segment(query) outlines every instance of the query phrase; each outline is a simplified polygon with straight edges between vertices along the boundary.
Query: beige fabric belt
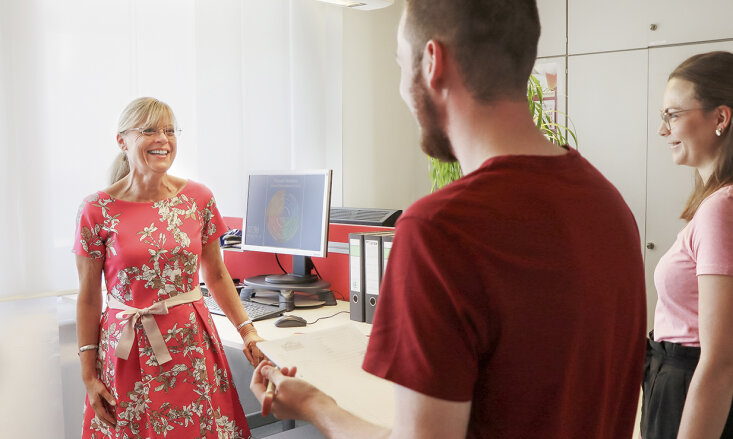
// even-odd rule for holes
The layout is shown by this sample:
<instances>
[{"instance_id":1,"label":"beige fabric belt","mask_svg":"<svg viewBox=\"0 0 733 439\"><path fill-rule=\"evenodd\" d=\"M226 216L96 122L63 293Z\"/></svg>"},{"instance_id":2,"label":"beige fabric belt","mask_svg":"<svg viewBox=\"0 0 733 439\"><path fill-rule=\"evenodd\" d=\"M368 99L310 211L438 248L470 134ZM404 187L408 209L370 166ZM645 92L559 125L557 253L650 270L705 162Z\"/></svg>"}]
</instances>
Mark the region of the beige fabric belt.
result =
<instances>
[{"instance_id":1,"label":"beige fabric belt","mask_svg":"<svg viewBox=\"0 0 733 439\"><path fill-rule=\"evenodd\" d=\"M134 341L134 328L138 319L142 321L143 328L155 355L158 364L164 364L172 359L156 321L154 315L168 314L168 308L178 305L199 300L202 296L200 286L190 291L154 304L148 307L141 309L128 306L122 303L114 297L108 296L108 309L121 310L116 316L118 320L125 321L121 336L114 353L118 358L127 360Z\"/></svg>"}]
</instances>

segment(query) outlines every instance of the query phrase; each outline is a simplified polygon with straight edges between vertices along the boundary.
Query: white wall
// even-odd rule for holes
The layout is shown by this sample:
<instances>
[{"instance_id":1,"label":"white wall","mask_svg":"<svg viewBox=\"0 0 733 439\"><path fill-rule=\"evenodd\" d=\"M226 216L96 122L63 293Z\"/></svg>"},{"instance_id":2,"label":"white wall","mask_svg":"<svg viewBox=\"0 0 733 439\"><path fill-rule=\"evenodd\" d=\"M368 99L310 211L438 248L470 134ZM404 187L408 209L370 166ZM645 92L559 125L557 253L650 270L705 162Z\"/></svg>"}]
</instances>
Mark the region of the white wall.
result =
<instances>
[{"instance_id":1,"label":"white wall","mask_svg":"<svg viewBox=\"0 0 733 439\"><path fill-rule=\"evenodd\" d=\"M343 8L312 1L295 0L291 2L290 20L291 26L290 50L293 67L291 77L291 110L293 125L291 132L291 167L305 169L323 167L333 169L332 204L338 206L342 199L342 88L343 66L342 62Z\"/></svg>"},{"instance_id":2,"label":"white wall","mask_svg":"<svg viewBox=\"0 0 733 439\"><path fill-rule=\"evenodd\" d=\"M23 199L16 187L28 185L30 193L37 195L41 192L32 172L19 175L15 170L20 164L33 164L41 159L33 146L39 141L30 120L20 125L11 120L11 115L18 113L31 113L34 108L38 108L38 96L32 88L23 82L23 76L15 67L37 70L38 63L33 54L17 50L15 44L20 41L32 47L38 46L34 25L16 21L30 13L28 4L11 6L0 1L0 204L2 211L0 218L0 249L0 267L7 267L13 270L0 268L0 295L9 294L18 289L26 282L35 284L28 258L21 265L14 262L30 252L28 239L24 239L23 233L29 225L43 223L43 218L26 222ZM3 437L53 437L63 426L63 413L57 409L61 396L58 350L58 328L55 311L56 298L49 298L19 302L0 303L0 376L0 427ZM18 413L17 407L40 407L44 409L43 423L38 421L38 412L33 409ZM20 88L26 93L27 99L20 99L12 92ZM9 148L11 142L22 146L15 148ZM34 239L29 240L36 245L42 240ZM50 401L47 406L37 402Z\"/></svg>"},{"instance_id":3,"label":"white wall","mask_svg":"<svg viewBox=\"0 0 733 439\"><path fill-rule=\"evenodd\" d=\"M123 107L136 96L151 95L170 103L185 133L179 140L179 153L171 173L203 182L213 189L224 215L241 216L243 208L242 183L248 169L286 169L302 165L313 168L330 167L341 174L340 95L341 13L318 3L299 0L93 0L0 0L0 202L2 206L0 244L0 333L7 335L0 340L0 430L9 437L56 437L65 425L60 407L59 342L55 298L25 299L78 286L72 246L77 208L85 196L107 186L109 166L118 152L115 142L116 121ZM334 182L335 199L340 199L341 179Z\"/></svg>"},{"instance_id":4,"label":"white wall","mask_svg":"<svg viewBox=\"0 0 733 439\"><path fill-rule=\"evenodd\" d=\"M70 0L62 3L49 0L5 0L0 38L2 46L2 124L7 127L0 136L4 185L0 191L6 213L2 221L13 233L3 236L5 264L0 264L0 279L6 287L0 296L75 288L76 276L71 250L76 211L83 197L106 186L111 162L117 154L115 133L118 114L131 99L149 94L171 104L184 131L179 140L179 153L171 173L203 182L212 188L224 215L242 216L244 207L243 189L246 173L253 169L334 168L333 200L338 206L342 200L342 73L342 9L309 0L194 0L116 1Z\"/></svg>"},{"instance_id":5,"label":"white wall","mask_svg":"<svg viewBox=\"0 0 733 439\"><path fill-rule=\"evenodd\" d=\"M343 101L343 136L344 206L405 209L413 202L430 191L427 157L420 151L418 125L399 95L400 70L395 60L397 29L404 3L398 0L392 7L369 12L344 10Z\"/></svg>"}]
</instances>

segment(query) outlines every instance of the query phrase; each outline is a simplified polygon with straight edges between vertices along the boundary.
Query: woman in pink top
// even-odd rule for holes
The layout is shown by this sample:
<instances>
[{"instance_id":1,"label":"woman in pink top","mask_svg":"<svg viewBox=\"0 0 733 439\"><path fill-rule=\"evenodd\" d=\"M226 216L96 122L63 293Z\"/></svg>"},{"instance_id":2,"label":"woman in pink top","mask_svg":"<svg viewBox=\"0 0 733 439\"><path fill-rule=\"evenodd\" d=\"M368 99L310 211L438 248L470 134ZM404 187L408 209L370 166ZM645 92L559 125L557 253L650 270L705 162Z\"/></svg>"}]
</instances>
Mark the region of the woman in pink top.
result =
<instances>
[{"instance_id":1,"label":"woman in pink top","mask_svg":"<svg viewBox=\"0 0 733 439\"><path fill-rule=\"evenodd\" d=\"M689 222L679 233L671 249L662 257L655 271L655 284L658 294L653 333L648 341L647 358L644 377L641 430L643 439L671 438L733 438L733 413L730 408L733 397L733 136L731 126L731 116L733 105L733 54L726 52L711 52L691 57L675 69L670 76L664 95L664 106L659 133L668 142L674 163L696 168L696 186L681 217Z\"/></svg>"},{"instance_id":2,"label":"woman in pink top","mask_svg":"<svg viewBox=\"0 0 733 439\"><path fill-rule=\"evenodd\" d=\"M77 315L79 351L83 379L87 392L82 438L251 438L250 432L217 331L201 296L198 273L200 269L213 296L242 336L248 360L255 366L263 357L255 344L261 340L244 310L220 254L218 238L227 230L211 192L205 185L167 174L177 153L178 130L172 110L164 103L152 98L140 98L131 102L123 112L118 127L117 146L122 150L114 168L111 186L86 198L79 211L74 249L80 281ZM102 276L105 281L107 300L103 311Z\"/></svg>"}]
</instances>

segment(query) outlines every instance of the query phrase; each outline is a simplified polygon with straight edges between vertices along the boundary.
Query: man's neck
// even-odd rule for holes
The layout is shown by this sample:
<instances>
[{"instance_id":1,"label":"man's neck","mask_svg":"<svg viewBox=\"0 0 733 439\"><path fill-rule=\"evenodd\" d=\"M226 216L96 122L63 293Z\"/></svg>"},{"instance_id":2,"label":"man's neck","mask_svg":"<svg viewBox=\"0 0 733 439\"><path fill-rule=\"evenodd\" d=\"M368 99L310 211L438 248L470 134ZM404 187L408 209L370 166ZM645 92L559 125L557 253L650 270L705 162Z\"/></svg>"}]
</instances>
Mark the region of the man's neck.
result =
<instances>
[{"instance_id":1,"label":"man's neck","mask_svg":"<svg viewBox=\"0 0 733 439\"><path fill-rule=\"evenodd\" d=\"M454 153L460 164L464 174L474 171L490 158L505 155L563 155L566 151L551 143L542 135L533 122L528 109L526 101L500 101L487 105L480 104L470 98L462 102L454 101L454 108L449 108L446 130L453 146Z\"/></svg>"}]
</instances>

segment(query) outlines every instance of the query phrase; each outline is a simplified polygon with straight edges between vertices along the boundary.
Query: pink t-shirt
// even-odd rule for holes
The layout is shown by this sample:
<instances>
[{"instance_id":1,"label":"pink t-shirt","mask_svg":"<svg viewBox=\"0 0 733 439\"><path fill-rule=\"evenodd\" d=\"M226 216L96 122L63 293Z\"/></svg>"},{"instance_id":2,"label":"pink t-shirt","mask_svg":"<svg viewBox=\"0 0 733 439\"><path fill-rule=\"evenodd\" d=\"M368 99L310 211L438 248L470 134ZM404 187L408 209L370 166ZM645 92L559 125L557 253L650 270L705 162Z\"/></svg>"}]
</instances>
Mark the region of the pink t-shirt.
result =
<instances>
[{"instance_id":1,"label":"pink t-shirt","mask_svg":"<svg viewBox=\"0 0 733 439\"><path fill-rule=\"evenodd\" d=\"M656 268L654 278L658 299L655 312L654 337L656 341L667 341L690 346L700 346L698 318L698 275L733 275L733 185L728 185L715 192L703 201L692 219L678 234L675 242L670 249L660 260Z\"/></svg>"}]
</instances>

